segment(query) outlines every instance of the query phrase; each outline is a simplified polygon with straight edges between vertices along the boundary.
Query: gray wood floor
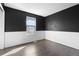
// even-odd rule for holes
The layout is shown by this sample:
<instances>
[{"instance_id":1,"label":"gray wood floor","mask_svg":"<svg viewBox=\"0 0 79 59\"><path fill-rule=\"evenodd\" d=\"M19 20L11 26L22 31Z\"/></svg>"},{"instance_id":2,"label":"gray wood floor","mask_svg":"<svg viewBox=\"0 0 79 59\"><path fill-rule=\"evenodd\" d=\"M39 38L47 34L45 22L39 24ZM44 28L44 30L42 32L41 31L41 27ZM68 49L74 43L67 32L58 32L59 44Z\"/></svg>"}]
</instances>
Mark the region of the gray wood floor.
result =
<instances>
[{"instance_id":1,"label":"gray wood floor","mask_svg":"<svg viewBox=\"0 0 79 59\"><path fill-rule=\"evenodd\" d=\"M0 51L0 55L3 56L79 56L79 50L66 46L58 43L47 40L41 40L37 42L33 42L21 45L13 47L8 48L1 50Z\"/></svg>"}]
</instances>

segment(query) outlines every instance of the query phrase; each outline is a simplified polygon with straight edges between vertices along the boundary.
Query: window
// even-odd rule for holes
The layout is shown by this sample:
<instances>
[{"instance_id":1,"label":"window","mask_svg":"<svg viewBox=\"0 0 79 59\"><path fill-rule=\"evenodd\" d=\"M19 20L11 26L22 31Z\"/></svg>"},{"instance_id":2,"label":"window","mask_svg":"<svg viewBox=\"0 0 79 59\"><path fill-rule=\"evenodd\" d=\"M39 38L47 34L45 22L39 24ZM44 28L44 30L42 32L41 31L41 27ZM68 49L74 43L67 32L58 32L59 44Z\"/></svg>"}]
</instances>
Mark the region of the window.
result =
<instances>
[{"instance_id":1,"label":"window","mask_svg":"<svg viewBox=\"0 0 79 59\"><path fill-rule=\"evenodd\" d=\"M26 19L26 30L30 32L31 31L36 31L36 18L27 16Z\"/></svg>"}]
</instances>

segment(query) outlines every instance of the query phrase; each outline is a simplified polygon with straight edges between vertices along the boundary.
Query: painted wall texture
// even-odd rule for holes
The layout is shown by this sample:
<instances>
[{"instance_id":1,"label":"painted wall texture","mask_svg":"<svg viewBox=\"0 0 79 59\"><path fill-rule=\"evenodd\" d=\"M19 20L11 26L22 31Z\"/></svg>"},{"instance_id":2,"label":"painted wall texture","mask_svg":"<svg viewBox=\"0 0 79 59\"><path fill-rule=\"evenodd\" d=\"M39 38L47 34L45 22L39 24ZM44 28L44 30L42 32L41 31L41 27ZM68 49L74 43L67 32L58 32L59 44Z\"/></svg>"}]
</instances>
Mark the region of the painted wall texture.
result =
<instances>
[{"instance_id":1,"label":"painted wall texture","mask_svg":"<svg viewBox=\"0 0 79 59\"><path fill-rule=\"evenodd\" d=\"M47 17L46 18L46 30L49 31L61 31L74 32L79 32L79 5L75 5L77 6L74 6L70 8L64 10L51 15Z\"/></svg>"},{"instance_id":2,"label":"painted wall texture","mask_svg":"<svg viewBox=\"0 0 79 59\"><path fill-rule=\"evenodd\" d=\"M36 15L26 12L14 9L4 6L5 14L5 32L9 32L22 31L26 31L26 16L35 17L36 19L36 27L37 31L44 30L45 28L44 29L45 26L45 22L44 17Z\"/></svg>"}]
</instances>

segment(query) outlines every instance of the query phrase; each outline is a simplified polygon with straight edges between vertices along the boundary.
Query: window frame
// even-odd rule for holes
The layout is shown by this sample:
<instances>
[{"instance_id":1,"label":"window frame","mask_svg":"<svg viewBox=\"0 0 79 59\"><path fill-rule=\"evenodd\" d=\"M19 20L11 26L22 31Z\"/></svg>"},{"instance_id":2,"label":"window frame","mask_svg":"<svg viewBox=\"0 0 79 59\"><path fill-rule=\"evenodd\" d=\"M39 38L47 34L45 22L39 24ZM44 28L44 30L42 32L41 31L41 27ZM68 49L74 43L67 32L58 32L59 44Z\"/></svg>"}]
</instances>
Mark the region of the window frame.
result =
<instances>
[{"instance_id":1,"label":"window frame","mask_svg":"<svg viewBox=\"0 0 79 59\"><path fill-rule=\"evenodd\" d=\"M32 31L36 31L36 18L34 17L26 16L26 31L31 32ZM33 25L27 24L27 23L30 18L32 21L34 20L35 25ZM30 28L31 28L33 27L33 29L31 31Z\"/></svg>"}]
</instances>

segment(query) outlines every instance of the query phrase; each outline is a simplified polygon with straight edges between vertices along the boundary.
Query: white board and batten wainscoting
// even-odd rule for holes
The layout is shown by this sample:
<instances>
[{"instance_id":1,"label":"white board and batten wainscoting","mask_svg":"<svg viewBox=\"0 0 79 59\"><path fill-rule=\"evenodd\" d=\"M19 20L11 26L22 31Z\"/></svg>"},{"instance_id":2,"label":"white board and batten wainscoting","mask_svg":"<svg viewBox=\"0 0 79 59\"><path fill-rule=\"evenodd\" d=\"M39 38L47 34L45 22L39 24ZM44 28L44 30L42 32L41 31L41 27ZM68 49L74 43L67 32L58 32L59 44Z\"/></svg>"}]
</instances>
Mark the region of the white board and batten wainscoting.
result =
<instances>
[{"instance_id":1,"label":"white board and batten wainscoting","mask_svg":"<svg viewBox=\"0 0 79 59\"><path fill-rule=\"evenodd\" d=\"M30 42L38 40L45 39L55 42L68 46L74 48L79 49L79 33L75 32L70 32L56 31L35 31L37 32L30 34L32 33L24 32L5 32L5 47L9 47L21 44Z\"/></svg>"},{"instance_id":2,"label":"white board and batten wainscoting","mask_svg":"<svg viewBox=\"0 0 79 59\"><path fill-rule=\"evenodd\" d=\"M79 49L79 33L77 32L70 32L58 31L46 31L45 34L46 32L46 36L45 36L47 40L48 40L62 44L76 49Z\"/></svg>"},{"instance_id":3,"label":"white board and batten wainscoting","mask_svg":"<svg viewBox=\"0 0 79 59\"><path fill-rule=\"evenodd\" d=\"M30 33L26 31L21 31L23 32L5 32L5 48L8 47L14 46L17 45L26 43L39 40L44 39L45 39L45 35L44 31L35 31L34 33Z\"/></svg>"}]
</instances>

